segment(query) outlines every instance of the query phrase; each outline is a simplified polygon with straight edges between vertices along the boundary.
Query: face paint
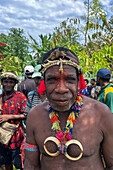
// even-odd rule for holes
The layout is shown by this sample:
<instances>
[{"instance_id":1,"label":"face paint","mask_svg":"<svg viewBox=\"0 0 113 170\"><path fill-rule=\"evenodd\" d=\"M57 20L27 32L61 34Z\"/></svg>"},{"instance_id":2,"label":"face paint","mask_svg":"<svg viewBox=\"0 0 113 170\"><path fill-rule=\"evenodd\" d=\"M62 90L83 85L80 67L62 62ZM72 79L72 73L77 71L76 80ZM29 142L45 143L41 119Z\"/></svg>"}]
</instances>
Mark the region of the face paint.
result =
<instances>
[{"instance_id":1,"label":"face paint","mask_svg":"<svg viewBox=\"0 0 113 170\"><path fill-rule=\"evenodd\" d=\"M57 86L55 90L58 92L63 93L67 92L68 88L68 84L66 83L65 79L67 79L67 75L65 75L62 73L60 73L60 76L58 78L58 82Z\"/></svg>"},{"instance_id":2,"label":"face paint","mask_svg":"<svg viewBox=\"0 0 113 170\"><path fill-rule=\"evenodd\" d=\"M59 73L60 71L62 75L63 73L63 64L61 59L61 61L59 71Z\"/></svg>"},{"instance_id":3,"label":"face paint","mask_svg":"<svg viewBox=\"0 0 113 170\"><path fill-rule=\"evenodd\" d=\"M51 105L55 110L60 111L65 111L69 110L71 106L72 106L76 99L78 89L78 85L77 72L75 68L71 66L65 65L63 65L63 73L59 72L59 66L55 66L51 67L46 71L45 76L46 94L49 101Z\"/></svg>"}]
</instances>

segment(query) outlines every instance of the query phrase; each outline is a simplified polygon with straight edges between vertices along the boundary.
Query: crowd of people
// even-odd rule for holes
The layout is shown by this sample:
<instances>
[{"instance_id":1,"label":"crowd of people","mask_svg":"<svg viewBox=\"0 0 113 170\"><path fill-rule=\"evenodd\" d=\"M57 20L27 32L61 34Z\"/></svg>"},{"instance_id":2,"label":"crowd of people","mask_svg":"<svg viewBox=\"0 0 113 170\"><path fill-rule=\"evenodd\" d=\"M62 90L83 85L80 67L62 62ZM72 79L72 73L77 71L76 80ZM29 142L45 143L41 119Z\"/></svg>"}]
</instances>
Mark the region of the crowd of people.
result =
<instances>
[{"instance_id":1,"label":"crowd of people","mask_svg":"<svg viewBox=\"0 0 113 170\"><path fill-rule=\"evenodd\" d=\"M97 72L96 79L92 78L89 83L89 79L83 79L82 73L78 58L74 52L66 48L60 47L51 50L44 54L42 63L34 67L30 65L25 67L24 71L25 75L25 79L20 84L16 74L11 71L4 72L1 74L2 94L0 94L0 112L1 110L0 119L0 128L6 122L18 126L7 144L4 144L0 139L0 167L4 170L13 170L13 166L21 170L54 170L67 170L69 169L74 170L78 169L83 170L113 170L113 125L113 84L110 83L111 73L108 69L102 68ZM15 85L18 84L17 90L15 90Z\"/></svg>"},{"instance_id":2,"label":"crowd of people","mask_svg":"<svg viewBox=\"0 0 113 170\"><path fill-rule=\"evenodd\" d=\"M86 88L83 89L79 92L82 94L88 97L90 97L94 99L97 99L97 95L99 91L101 88L102 87L98 86L97 85L95 78L91 78L90 83L89 85L89 80L88 79L84 79L86 87Z\"/></svg>"},{"instance_id":3,"label":"crowd of people","mask_svg":"<svg viewBox=\"0 0 113 170\"><path fill-rule=\"evenodd\" d=\"M107 105L110 109L113 114L113 83L110 83L111 74L110 70L109 70L105 68L101 68L101 70L100 68L95 76L97 76L97 81L93 78L92 78L90 83L92 84L88 85L89 82L88 79L84 79L86 86L87 87L83 89L79 92L82 94L86 96L97 100Z\"/></svg>"}]
</instances>

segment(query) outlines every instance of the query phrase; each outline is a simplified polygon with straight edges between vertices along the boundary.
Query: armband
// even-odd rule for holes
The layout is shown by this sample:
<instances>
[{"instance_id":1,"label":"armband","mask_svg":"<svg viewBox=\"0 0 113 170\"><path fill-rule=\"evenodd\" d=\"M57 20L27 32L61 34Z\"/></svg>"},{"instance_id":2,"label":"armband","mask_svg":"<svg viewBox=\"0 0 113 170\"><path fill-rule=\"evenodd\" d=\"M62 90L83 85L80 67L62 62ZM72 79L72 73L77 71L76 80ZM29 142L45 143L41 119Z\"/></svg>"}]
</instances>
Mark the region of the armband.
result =
<instances>
[{"instance_id":1,"label":"armband","mask_svg":"<svg viewBox=\"0 0 113 170\"><path fill-rule=\"evenodd\" d=\"M39 147L36 145L32 145L25 142L25 150L31 151L34 152L39 152Z\"/></svg>"}]
</instances>

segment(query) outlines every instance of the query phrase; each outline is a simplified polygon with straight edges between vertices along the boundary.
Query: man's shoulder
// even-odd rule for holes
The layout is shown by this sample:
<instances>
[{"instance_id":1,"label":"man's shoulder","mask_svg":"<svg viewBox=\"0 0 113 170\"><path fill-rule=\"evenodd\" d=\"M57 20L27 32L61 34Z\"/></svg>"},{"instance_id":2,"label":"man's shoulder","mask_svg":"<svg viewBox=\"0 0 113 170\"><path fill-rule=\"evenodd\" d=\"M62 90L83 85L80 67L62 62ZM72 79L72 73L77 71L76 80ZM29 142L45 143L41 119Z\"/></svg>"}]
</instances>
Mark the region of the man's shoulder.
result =
<instances>
[{"instance_id":1,"label":"man's shoulder","mask_svg":"<svg viewBox=\"0 0 113 170\"><path fill-rule=\"evenodd\" d=\"M109 86L105 88L104 100L106 100L106 96L111 95L113 95L113 85L111 84L109 84Z\"/></svg>"},{"instance_id":2,"label":"man's shoulder","mask_svg":"<svg viewBox=\"0 0 113 170\"><path fill-rule=\"evenodd\" d=\"M34 79L31 78L27 78L27 80L26 78L24 82L34 82Z\"/></svg>"},{"instance_id":3,"label":"man's shoulder","mask_svg":"<svg viewBox=\"0 0 113 170\"><path fill-rule=\"evenodd\" d=\"M38 119L40 116L40 118L44 116L46 113L47 115L48 109L48 101L47 101L40 103L33 107L31 109L28 115L28 116L32 117L33 115L35 118L35 115Z\"/></svg>"},{"instance_id":4,"label":"man's shoulder","mask_svg":"<svg viewBox=\"0 0 113 170\"><path fill-rule=\"evenodd\" d=\"M27 80L26 79L22 80L19 84L19 86L25 84L23 83Z\"/></svg>"},{"instance_id":5,"label":"man's shoulder","mask_svg":"<svg viewBox=\"0 0 113 170\"><path fill-rule=\"evenodd\" d=\"M88 106L88 109L89 107L92 111L92 109L96 110L97 113L98 111L98 109L103 109L101 108L105 109L103 108L107 106L106 105L99 101L89 97L83 96L83 105Z\"/></svg>"},{"instance_id":6,"label":"man's shoulder","mask_svg":"<svg viewBox=\"0 0 113 170\"><path fill-rule=\"evenodd\" d=\"M29 79L28 78L24 79L21 83L18 84L21 85L22 85L28 82L34 82L34 80L33 79Z\"/></svg>"},{"instance_id":7,"label":"man's shoulder","mask_svg":"<svg viewBox=\"0 0 113 170\"><path fill-rule=\"evenodd\" d=\"M15 95L21 97L22 98L26 98L24 94L18 91L15 91Z\"/></svg>"},{"instance_id":8,"label":"man's shoulder","mask_svg":"<svg viewBox=\"0 0 113 170\"><path fill-rule=\"evenodd\" d=\"M105 91L106 93L113 92L113 84L109 84L105 89Z\"/></svg>"},{"instance_id":9,"label":"man's shoulder","mask_svg":"<svg viewBox=\"0 0 113 170\"><path fill-rule=\"evenodd\" d=\"M86 112L86 109L88 113L86 114L89 114L97 118L98 119L103 119L103 120L107 117L105 116L109 116L111 113L111 111L107 105L97 100L84 96L83 100L83 104L84 106L83 107Z\"/></svg>"},{"instance_id":10,"label":"man's shoulder","mask_svg":"<svg viewBox=\"0 0 113 170\"><path fill-rule=\"evenodd\" d=\"M89 104L89 101L92 105L95 101L95 100L87 96L82 95L84 96L82 96L83 100L83 105Z\"/></svg>"},{"instance_id":11,"label":"man's shoulder","mask_svg":"<svg viewBox=\"0 0 113 170\"><path fill-rule=\"evenodd\" d=\"M35 106L34 105L34 109L38 110L37 111L41 110L45 112L48 112L49 108L49 102L47 101L43 102L41 102L41 103Z\"/></svg>"},{"instance_id":12,"label":"man's shoulder","mask_svg":"<svg viewBox=\"0 0 113 170\"><path fill-rule=\"evenodd\" d=\"M34 90L36 86L35 81L32 79L26 79L23 83L24 87L25 85L26 87L31 89Z\"/></svg>"}]
</instances>

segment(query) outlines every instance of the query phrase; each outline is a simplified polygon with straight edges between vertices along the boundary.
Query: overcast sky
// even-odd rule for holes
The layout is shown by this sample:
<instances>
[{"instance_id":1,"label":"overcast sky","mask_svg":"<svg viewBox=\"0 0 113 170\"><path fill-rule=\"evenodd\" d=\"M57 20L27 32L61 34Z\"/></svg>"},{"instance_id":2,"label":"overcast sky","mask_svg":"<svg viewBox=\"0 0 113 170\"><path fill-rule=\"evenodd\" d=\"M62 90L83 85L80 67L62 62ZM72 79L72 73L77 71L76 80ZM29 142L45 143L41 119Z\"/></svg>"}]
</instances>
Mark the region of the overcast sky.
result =
<instances>
[{"instance_id":1,"label":"overcast sky","mask_svg":"<svg viewBox=\"0 0 113 170\"><path fill-rule=\"evenodd\" d=\"M40 34L45 34L52 33L55 27L61 25L59 24L63 21L68 17L74 17L84 15L85 11L84 4L84 0L0 0L0 33L4 33L7 34L8 30L13 27L23 29L26 35L28 33L36 39ZM103 6L105 11L107 12L107 16L109 17L112 15L111 8L113 1L113 0L100 0Z\"/></svg>"}]
</instances>

